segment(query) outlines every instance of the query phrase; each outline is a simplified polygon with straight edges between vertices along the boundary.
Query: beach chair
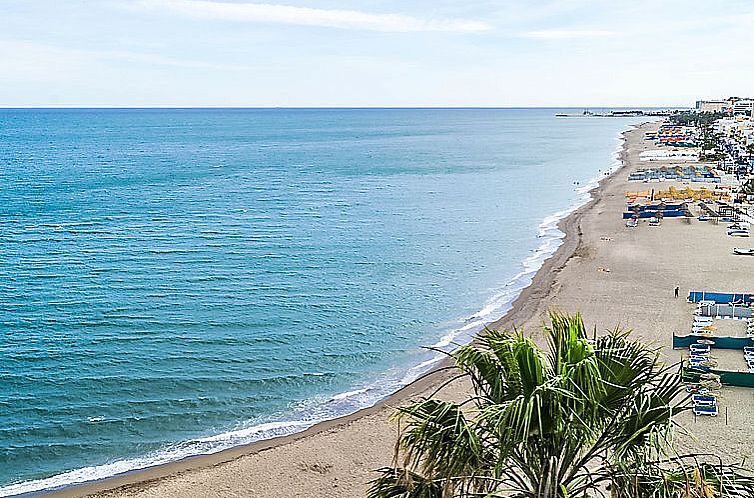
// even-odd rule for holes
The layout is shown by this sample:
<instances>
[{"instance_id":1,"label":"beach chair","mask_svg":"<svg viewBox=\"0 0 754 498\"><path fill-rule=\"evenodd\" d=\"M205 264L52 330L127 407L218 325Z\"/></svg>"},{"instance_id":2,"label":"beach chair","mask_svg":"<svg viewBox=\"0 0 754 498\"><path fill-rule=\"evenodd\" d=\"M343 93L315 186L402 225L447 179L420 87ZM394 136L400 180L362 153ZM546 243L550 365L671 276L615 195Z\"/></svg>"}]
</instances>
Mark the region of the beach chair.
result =
<instances>
[{"instance_id":1,"label":"beach chair","mask_svg":"<svg viewBox=\"0 0 754 498\"><path fill-rule=\"evenodd\" d=\"M717 416L718 414L718 410L716 405L699 405L692 408L694 415L698 415Z\"/></svg>"},{"instance_id":2,"label":"beach chair","mask_svg":"<svg viewBox=\"0 0 754 498\"><path fill-rule=\"evenodd\" d=\"M697 342L693 343L690 343L689 347L690 349L703 350L710 350L712 345L708 342Z\"/></svg>"},{"instance_id":3,"label":"beach chair","mask_svg":"<svg viewBox=\"0 0 754 498\"><path fill-rule=\"evenodd\" d=\"M692 401L695 406L712 406L717 405L717 400L716 396L708 394L692 394Z\"/></svg>"},{"instance_id":4,"label":"beach chair","mask_svg":"<svg viewBox=\"0 0 754 498\"><path fill-rule=\"evenodd\" d=\"M703 388L710 390L719 390L723 387L722 386L721 382L718 380L702 380L699 385Z\"/></svg>"}]
</instances>

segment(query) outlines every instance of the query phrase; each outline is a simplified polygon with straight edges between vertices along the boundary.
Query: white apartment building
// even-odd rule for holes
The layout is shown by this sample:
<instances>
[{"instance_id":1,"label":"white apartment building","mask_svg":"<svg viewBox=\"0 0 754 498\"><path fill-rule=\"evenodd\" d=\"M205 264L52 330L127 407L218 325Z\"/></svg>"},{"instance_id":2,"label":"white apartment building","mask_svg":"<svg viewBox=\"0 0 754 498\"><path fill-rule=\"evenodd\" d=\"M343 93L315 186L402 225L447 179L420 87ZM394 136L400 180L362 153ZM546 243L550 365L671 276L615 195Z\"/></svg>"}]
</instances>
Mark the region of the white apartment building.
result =
<instances>
[{"instance_id":1,"label":"white apartment building","mask_svg":"<svg viewBox=\"0 0 754 498\"><path fill-rule=\"evenodd\" d=\"M742 99L736 101L733 105L734 114L741 114L749 116L752 116L752 112L754 109L754 100L748 99Z\"/></svg>"}]
</instances>

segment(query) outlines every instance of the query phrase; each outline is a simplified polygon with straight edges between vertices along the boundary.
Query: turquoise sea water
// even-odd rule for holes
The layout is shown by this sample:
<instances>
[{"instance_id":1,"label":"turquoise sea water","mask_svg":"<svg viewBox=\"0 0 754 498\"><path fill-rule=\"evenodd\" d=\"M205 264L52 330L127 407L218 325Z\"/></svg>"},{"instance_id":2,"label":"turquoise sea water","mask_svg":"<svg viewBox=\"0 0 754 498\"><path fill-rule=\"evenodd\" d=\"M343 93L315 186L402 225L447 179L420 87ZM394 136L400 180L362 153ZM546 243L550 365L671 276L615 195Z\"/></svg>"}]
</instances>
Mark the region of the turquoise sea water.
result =
<instances>
[{"instance_id":1,"label":"turquoise sea water","mask_svg":"<svg viewBox=\"0 0 754 498\"><path fill-rule=\"evenodd\" d=\"M560 240L556 221L585 198L586 188L613 166L618 134L639 119L555 119L555 110L223 110L0 110L0 495L33 491L93 479L298 430L319 421L369 406L430 368L437 355L420 347L465 340L485 321L499 317Z\"/></svg>"}]
</instances>

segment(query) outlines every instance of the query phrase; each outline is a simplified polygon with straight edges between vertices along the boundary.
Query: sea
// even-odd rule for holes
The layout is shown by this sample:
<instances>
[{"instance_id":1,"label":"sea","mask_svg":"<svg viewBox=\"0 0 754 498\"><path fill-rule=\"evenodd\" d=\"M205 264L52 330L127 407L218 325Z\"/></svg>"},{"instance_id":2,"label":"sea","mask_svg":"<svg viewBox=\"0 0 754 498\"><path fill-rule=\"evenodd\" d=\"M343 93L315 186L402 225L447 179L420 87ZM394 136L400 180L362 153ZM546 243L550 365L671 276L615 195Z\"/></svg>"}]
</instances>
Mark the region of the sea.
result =
<instances>
[{"instance_id":1,"label":"sea","mask_svg":"<svg viewBox=\"0 0 754 498\"><path fill-rule=\"evenodd\" d=\"M55 489L302 430L318 422L366 408L430 370L449 349L468 341L484 324L503 315L542 264L562 242L557 222L589 199L589 190L616 166L621 132L647 118L555 118L564 109L1 109L0 114L0 497Z\"/></svg>"}]
</instances>

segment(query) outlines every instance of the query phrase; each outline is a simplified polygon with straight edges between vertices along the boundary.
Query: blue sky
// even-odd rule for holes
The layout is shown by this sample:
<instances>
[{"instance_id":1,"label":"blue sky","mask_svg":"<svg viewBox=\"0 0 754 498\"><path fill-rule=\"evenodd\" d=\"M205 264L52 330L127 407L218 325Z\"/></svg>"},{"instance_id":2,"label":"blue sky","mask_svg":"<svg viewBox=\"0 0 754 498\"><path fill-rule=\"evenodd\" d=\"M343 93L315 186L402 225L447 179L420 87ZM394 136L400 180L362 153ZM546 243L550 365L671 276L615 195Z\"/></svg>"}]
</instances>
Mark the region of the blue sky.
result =
<instances>
[{"instance_id":1,"label":"blue sky","mask_svg":"<svg viewBox=\"0 0 754 498\"><path fill-rule=\"evenodd\" d=\"M691 105L698 98L754 94L754 1L666 1L498 0L416 0L388 1L284 0L279 3L189 0L0 0L0 106L530 106Z\"/></svg>"}]
</instances>

